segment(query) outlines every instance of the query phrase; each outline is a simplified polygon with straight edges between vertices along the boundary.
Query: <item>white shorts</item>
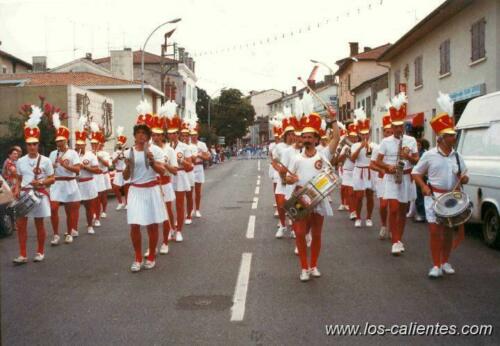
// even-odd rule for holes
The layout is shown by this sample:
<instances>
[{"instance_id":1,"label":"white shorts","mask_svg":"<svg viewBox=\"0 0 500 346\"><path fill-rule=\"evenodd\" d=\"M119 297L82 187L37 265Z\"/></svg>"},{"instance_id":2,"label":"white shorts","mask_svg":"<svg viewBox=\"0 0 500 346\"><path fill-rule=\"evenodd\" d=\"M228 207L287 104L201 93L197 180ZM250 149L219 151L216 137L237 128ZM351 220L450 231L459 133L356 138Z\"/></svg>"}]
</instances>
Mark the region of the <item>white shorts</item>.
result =
<instances>
[{"instance_id":1,"label":"white shorts","mask_svg":"<svg viewBox=\"0 0 500 346\"><path fill-rule=\"evenodd\" d=\"M175 192L190 191L191 187L188 175L185 171L178 171L177 174L172 177L172 181L173 187Z\"/></svg>"},{"instance_id":2,"label":"white shorts","mask_svg":"<svg viewBox=\"0 0 500 346\"><path fill-rule=\"evenodd\" d=\"M366 168L354 167L352 174L352 185L354 191L363 191L369 189L374 191L374 178L373 173L370 168Z\"/></svg>"},{"instance_id":3,"label":"white shorts","mask_svg":"<svg viewBox=\"0 0 500 346\"><path fill-rule=\"evenodd\" d=\"M163 198L164 202L171 202L175 201L176 197L175 196L175 192L173 188L173 184L171 183L167 183L169 184L165 184L161 185L161 188L163 192Z\"/></svg>"},{"instance_id":4,"label":"white shorts","mask_svg":"<svg viewBox=\"0 0 500 346\"><path fill-rule=\"evenodd\" d=\"M195 183L199 183L203 184L205 181L204 168L202 164L198 164L194 166L194 177Z\"/></svg>"},{"instance_id":5,"label":"white shorts","mask_svg":"<svg viewBox=\"0 0 500 346\"><path fill-rule=\"evenodd\" d=\"M383 178L379 178L378 175L375 179L375 183L376 189L377 198L382 198L383 194L384 188Z\"/></svg>"},{"instance_id":6,"label":"white shorts","mask_svg":"<svg viewBox=\"0 0 500 346\"><path fill-rule=\"evenodd\" d=\"M424 205L425 209L426 219L428 223L437 223L436 219L436 215L433 208L434 203L434 199L430 196L424 196ZM443 194L434 192L433 195L434 193L435 198L437 198Z\"/></svg>"},{"instance_id":7,"label":"white shorts","mask_svg":"<svg viewBox=\"0 0 500 346\"><path fill-rule=\"evenodd\" d=\"M353 185L353 171L344 169L342 173L342 185L352 187Z\"/></svg>"},{"instance_id":8,"label":"white shorts","mask_svg":"<svg viewBox=\"0 0 500 346\"><path fill-rule=\"evenodd\" d=\"M50 201L47 195L43 194L42 193L42 198L39 204L35 206L32 210L30 210L26 216L26 217L31 218L42 218L49 217L51 216L51 212Z\"/></svg>"},{"instance_id":9,"label":"white shorts","mask_svg":"<svg viewBox=\"0 0 500 346\"><path fill-rule=\"evenodd\" d=\"M106 191L106 188L103 174L95 174L94 177L95 183L98 193L101 192Z\"/></svg>"},{"instance_id":10,"label":"white shorts","mask_svg":"<svg viewBox=\"0 0 500 346\"><path fill-rule=\"evenodd\" d=\"M411 179L410 174L403 174L402 184L396 184L394 180L394 174L385 174L383 180L383 193L382 198L387 199L395 199L402 203L407 203L416 200L416 188L415 184Z\"/></svg>"},{"instance_id":11,"label":"white shorts","mask_svg":"<svg viewBox=\"0 0 500 346\"><path fill-rule=\"evenodd\" d=\"M66 181L62 180L56 180L54 184L51 185L50 190L50 200L56 202L77 202L81 200L80 191L76 179Z\"/></svg>"},{"instance_id":12,"label":"white shorts","mask_svg":"<svg viewBox=\"0 0 500 346\"><path fill-rule=\"evenodd\" d=\"M96 198L98 194L96 185L94 179L91 180L82 182L78 182L79 190L80 190L81 200L84 201L91 200Z\"/></svg>"},{"instance_id":13,"label":"white shorts","mask_svg":"<svg viewBox=\"0 0 500 346\"><path fill-rule=\"evenodd\" d=\"M116 172L115 173L113 181L113 185L121 187L125 185L125 180L123 178L123 172L114 171Z\"/></svg>"},{"instance_id":14,"label":"white shorts","mask_svg":"<svg viewBox=\"0 0 500 346\"><path fill-rule=\"evenodd\" d=\"M136 187L131 185L129 190L127 202L128 203L127 212L127 224L137 224L143 226L162 223L168 218L164 201L162 199L160 188L158 185L151 187Z\"/></svg>"},{"instance_id":15,"label":"white shorts","mask_svg":"<svg viewBox=\"0 0 500 346\"><path fill-rule=\"evenodd\" d=\"M107 173L103 173L103 176L105 185L105 189L106 191L112 189L110 176L109 172L105 172Z\"/></svg>"}]
</instances>

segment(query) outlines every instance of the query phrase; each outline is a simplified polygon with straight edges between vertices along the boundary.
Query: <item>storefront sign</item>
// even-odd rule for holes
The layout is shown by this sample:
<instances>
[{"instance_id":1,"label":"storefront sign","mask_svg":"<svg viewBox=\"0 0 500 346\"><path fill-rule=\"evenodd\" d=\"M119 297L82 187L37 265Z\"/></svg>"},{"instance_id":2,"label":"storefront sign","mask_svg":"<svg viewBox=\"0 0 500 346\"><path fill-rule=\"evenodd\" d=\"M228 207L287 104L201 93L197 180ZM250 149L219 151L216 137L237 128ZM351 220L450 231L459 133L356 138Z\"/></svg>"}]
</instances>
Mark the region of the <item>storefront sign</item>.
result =
<instances>
[{"instance_id":1,"label":"storefront sign","mask_svg":"<svg viewBox=\"0 0 500 346\"><path fill-rule=\"evenodd\" d=\"M487 84L484 83L466 88L459 91L453 92L449 94L450 98L455 102L461 101L469 99L483 95L486 93L486 85Z\"/></svg>"}]
</instances>

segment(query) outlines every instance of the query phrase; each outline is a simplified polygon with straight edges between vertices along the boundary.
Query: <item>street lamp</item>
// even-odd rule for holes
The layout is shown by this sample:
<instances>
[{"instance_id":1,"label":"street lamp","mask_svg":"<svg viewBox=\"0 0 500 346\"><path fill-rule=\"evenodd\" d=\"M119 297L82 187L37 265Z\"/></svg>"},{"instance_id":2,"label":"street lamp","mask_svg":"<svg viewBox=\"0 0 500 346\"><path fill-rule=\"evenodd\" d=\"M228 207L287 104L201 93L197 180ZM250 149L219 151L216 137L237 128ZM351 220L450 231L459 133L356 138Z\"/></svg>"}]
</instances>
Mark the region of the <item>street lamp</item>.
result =
<instances>
[{"instance_id":1,"label":"street lamp","mask_svg":"<svg viewBox=\"0 0 500 346\"><path fill-rule=\"evenodd\" d=\"M208 101L208 126L210 129L211 125L211 102L212 96L216 94L217 92L225 90L228 87L223 87L218 89L209 96Z\"/></svg>"},{"instance_id":2,"label":"street lamp","mask_svg":"<svg viewBox=\"0 0 500 346\"><path fill-rule=\"evenodd\" d=\"M311 62L315 64L319 64L324 66L325 67L329 70L329 74L332 75L334 74L333 70L330 66L323 62L312 59L310 59Z\"/></svg>"},{"instance_id":3,"label":"street lamp","mask_svg":"<svg viewBox=\"0 0 500 346\"><path fill-rule=\"evenodd\" d=\"M182 20L180 19L182 18L177 18L163 23L156 27L149 35L144 43L141 54L141 100L144 100L144 54L146 46L149 40L154 33L160 28L165 25L170 24L176 23Z\"/></svg>"}]
</instances>

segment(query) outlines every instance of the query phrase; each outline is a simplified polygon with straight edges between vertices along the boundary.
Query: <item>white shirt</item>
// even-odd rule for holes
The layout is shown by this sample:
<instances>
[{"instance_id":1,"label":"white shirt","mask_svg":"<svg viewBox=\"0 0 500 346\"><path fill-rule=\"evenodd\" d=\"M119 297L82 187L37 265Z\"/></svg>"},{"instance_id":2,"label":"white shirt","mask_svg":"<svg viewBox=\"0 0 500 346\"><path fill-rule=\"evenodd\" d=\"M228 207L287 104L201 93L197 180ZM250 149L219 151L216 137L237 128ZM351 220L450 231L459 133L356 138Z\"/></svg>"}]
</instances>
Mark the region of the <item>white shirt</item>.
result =
<instances>
[{"instance_id":1,"label":"white shirt","mask_svg":"<svg viewBox=\"0 0 500 346\"><path fill-rule=\"evenodd\" d=\"M370 164L371 159L373 156L374 151L376 147L379 147L374 143L369 143L369 147L370 147L372 152L370 156L367 155L367 149L363 147L360 151L358 156L354 164L357 167L368 167ZM362 144L361 142L357 142L352 145L351 150L351 154L356 152L358 149Z\"/></svg>"},{"instance_id":2,"label":"white shirt","mask_svg":"<svg viewBox=\"0 0 500 346\"><path fill-rule=\"evenodd\" d=\"M96 156L93 152L89 151L86 151L84 155L80 157L81 162L82 164L87 166L94 167L98 166L98 160ZM82 178L89 178L94 176L94 173L92 173L88 171L82 167L80 170L80 172L79 176Z\"/></svg>"},{"instance_id":3,"label":"white shirt","mask_svg":"<svg viewBox=\"0 0 500 346\"><path fill-rule=\"evenodd\" d=\"M459 169L454 149L447 157L436 147L424 153L412 171L413 174L420 174L428 176L428 183L432 186L444 190L452 190L458 181L458 173ZM466 166L462 156L458 154L460 165L460 169L462 173L466 170Z\"/></svg>"},{"instance_id":4,"label":"white shirt","mask_svg":"<svg viewBox=\"0 0 500 346\"><path fill-rule=\"evenodd\" d=\"M322 172L326 164L323 160L326 160L323 155L316 151L315 155L311 157L308 157L303 153L294 156L290 171L298 176L297 186L305 186L307 182Z\"/></svg>"},{"instance_id":5,"label":"white shirt","mask_svg":"<svg viewBox=\"0 0 500 346\"><path fill-rule=\"evenodd\" d=\"M67 163L71 165L75 165L80 164L80 159L78 153L74 150L69 148L63 153L58 154L58 150L52 151L49 156L50 160L55 168L55 177L76 177L76 173L63 168L60 164L56 163L56 158L63 159Z\"/></svg>"},{"instance_id":6,"label":"white shirt","mask_svg":"<svg viewBox=\"0 0 500 346\"><path fill-rule=\"evenodd\" d=\"M165 144L164 146L160 148L163 152L164 156L164 160L170 165L174 167L178 167L178 163L176 158L176 154L174 150L169 145ZM167 169L165 175L166 176L170 176L172 175Z\"/></svg>"},{"instance_id":7,"label":"white shirt","mask_svg":"<svg viewBox=\"0 0 500 346\"><path fill-rule=\"evenodd\" d=\"M279 142L274 148L272 153L274 161L275 160L279 160L277 161L282 162L283 158L282 156L285 150L289 148L290 146L287 144L283 142Z\"/></svg>"},{"instance_id":8,"label":"white shirt","mask_svg":"<svg viewBox=\"0 0 500 346\"><path fill-rule=\"evenodd\" d=\"M296 149L293 145L285 149L282 154L282 159L281 163L290 170L292 164L294 160L294 157L300 154L300 150Z\"/></svg>"},{"instance_id":9,"label":"white shirt","mask_svg":"<svg viewBox=\"0 0 500 346\"><path fill-rule=\"evenodd\" d=\"M122 157L118 159L115 164L115 169L118 170L122 171L126 168L125 159ZM120 150L113 152L111 159L112 157L112 161L113 161L118 157L122 156L122 151Z\"/></svg>"},{"instance_id":10,"label":"white shirt","mask_svg":"<svg viewBox=\"0 0 500 346\"><path fill-rule=\"evenodd\" d=\"M157 179L157 174L150 165L146 168L145 157L144 151L138 151L134 148L130 148L125 151L125 157L131 159L131 152L133 149L134 155L134 170L131 179L131 184L141 184L149 182ZM153 158L155 161L163 163L164 161L164 154L162 149L155 145L150 145L149 150L153 154Z\"/></svg>"},{"instance_id":11,"label":"white shirt","mask_svg":"<svg viewBox=\"0 0 500 346\"><path fill-rule=\"evenodd\" d=\"M203 153L208 153L208 149L205 143L200 141L199 140L196 144L192 143L192 145L194 145L196 149L195 153L198 155L194 163L197 164L201 164L203 163L203 159L202 159L200 154Z\"/></svg>"},{"instance_id":12,"label":"white shirt","mask_svg":"<svg viewBox=\"0 0 500 346\"><path fill-rule=\"evenodd\" d=\"M333 155L331 153L329 147L329 145L324 146L320 144L321 145L316 146L316 150L318 150L323 156L329 160L331 160Z\"/></svg>"},{"instance_id":13,"label":"white shirt","mask_svg":"<svg viewBox=\"0 0 500 346\"><path fill-rule=\"evenodd\" d=\"M343 170L345 170L352 171L354 167L354 162L351 160L349 155L347 155L347 154L349 150L349 145L344 145L344 146L341 151L340 155L345 155L346 157L343 164ZM352 154L352 149L351 152Z\"/></svg>"},{"instance_id":14,"label":"white shirt","mask_svg":"<svg viewBox=\"0 0 500 346\"><path fill-rule=\"evenodd\" d=\"M176 146L175 147L170 143L169 145L174 149L176 157L178 162L187 158L189 158L193 155L191 155L191 151L188 146L188 145L180 141L178 141Z\"/></svg>"},{"instance_id":15,"label":"white shirt","mask_svg":"<svg viewBox=\"0 0 500 346\"><path fill-rule=\"evenodd\" d=\"M29 186L34 179L44 179L50 176L54 175L54 171L53 166L49 158L39 154L36 158L31 158L27 155L24 156L17 160L16 165L17 174L18 174L22 177L21 186L23 188ZM39 169L35 178L35 169L37 165L38 157L42 157L40 159Z\"/></svg>"},{"instance_id":16,"label":"white shirt","mask_svg":"<svg viewBox=\"0 0 500 346\"><path fill-rule=\"evenodd\" d=\"M96 154L97 157L102 159L109 164L111 164L111 156L106 151L100 150L102 151L98 151ZM103 173L107 173L109 170L108 166L107 168L98 158L99 167L102 172Z\"/></svg>"},{"instance_id":17,"label":"white shirt","mask_svg":"<svg viewBox=\"0 0 500 346\"><path fill-rule=\"evenodd\" d=\"M273 151L276 145L276 143L275 142L271 142L268 147L268 151L271 156L272 156Z\"/></svg>"},{"instance_id":18,"label":"white shirt","mask_svg":"<svg viewBox=\"0 0 500 346\"><path fill-rule=\"evenodd\" d=\"M382 140L379 150L379 154L383 154L384 156L383 162L390 165L396 165L399 147L400 140L392 135ZM416 138L410 136L404 135L402 148L408 148L411 154L415 154L418 153ZM414 166L407 160L403 160L404 164L405 164L404 169L408 169Z\"/></svg>"}]
</instances>

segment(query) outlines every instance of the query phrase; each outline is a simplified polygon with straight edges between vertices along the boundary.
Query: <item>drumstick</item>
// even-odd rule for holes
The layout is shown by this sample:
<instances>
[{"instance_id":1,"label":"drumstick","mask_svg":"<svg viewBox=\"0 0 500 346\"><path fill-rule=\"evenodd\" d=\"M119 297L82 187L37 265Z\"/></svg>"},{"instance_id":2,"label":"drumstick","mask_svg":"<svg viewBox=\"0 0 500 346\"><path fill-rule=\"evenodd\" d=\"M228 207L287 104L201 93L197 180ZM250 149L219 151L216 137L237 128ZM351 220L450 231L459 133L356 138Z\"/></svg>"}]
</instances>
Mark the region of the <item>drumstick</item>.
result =
<instances>
[{"instance_id":1,"label":"drumstick","mask_svg":"<svg viewBox=\"0 0 500 346\"><path fill-rule=\"evenodd\" d=\"M321 99L309 85L303 81L301 77L299 75L298 80L300 80L301 81L314 97L324 106L325 110L329 109L325 102Z\"/></svg>"}]
</instances>

